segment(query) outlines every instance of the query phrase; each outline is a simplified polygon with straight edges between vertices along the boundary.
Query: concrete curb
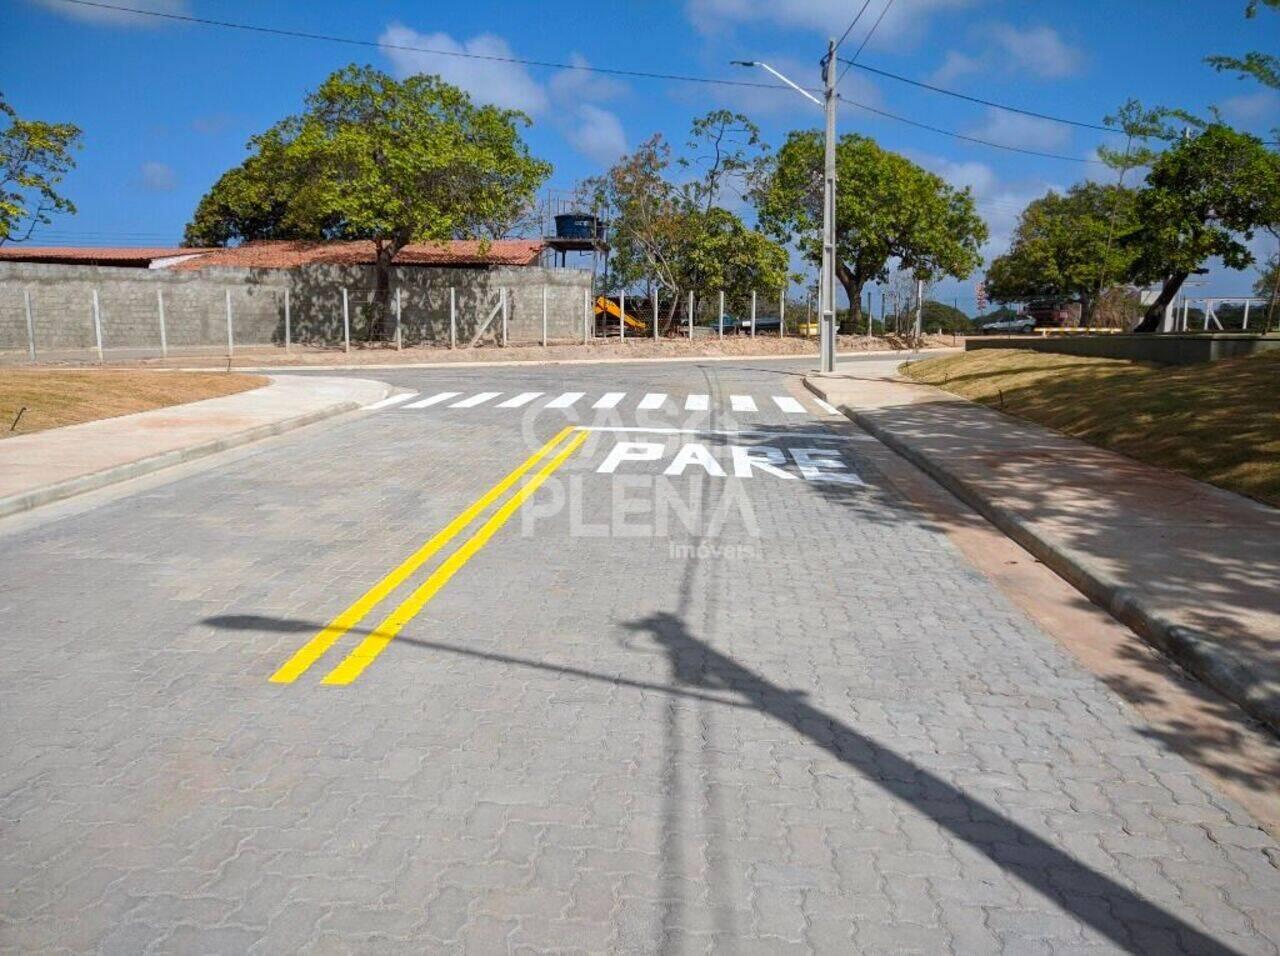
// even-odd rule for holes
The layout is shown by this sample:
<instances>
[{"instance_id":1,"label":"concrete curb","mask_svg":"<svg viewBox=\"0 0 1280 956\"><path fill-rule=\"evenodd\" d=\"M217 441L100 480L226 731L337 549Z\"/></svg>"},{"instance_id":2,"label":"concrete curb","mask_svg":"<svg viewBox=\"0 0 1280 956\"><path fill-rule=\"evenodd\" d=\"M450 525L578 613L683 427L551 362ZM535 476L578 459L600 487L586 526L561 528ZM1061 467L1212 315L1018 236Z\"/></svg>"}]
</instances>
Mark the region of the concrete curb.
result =
<instances>
[{"instance_id":1,"label":"concrete curb","mask_svg":"<svg viewBox=\"0 0 1280 956\"><path fill-rule=\"evenodd\" d=\"M0 519L64 499L278 435L342 414L361 409L363 404L349 400L327 407L272 423L255 426L222 438L151 456L0 499Z\"/></svg>"},{"instance_id":2,"label":"concrete curb","mask_svg":"<svg viewBox=\"0 0 1280 956\"><path fill-rule=\"evenodd\" d=\"M1088 557L1040 533L1021 516L986 497L981 491L879 424L873 416L848 405L833 403L845 415L888 447L911 462L1002 531L1092 601L1139 635L1142 639L1275 731L1280 733L1280 688L1254 678L1247 662L1213 638L1211 634L1176 623L1158 611L1144 605L1142 595L1095 566ZM805 388L830 403L828 393L807 375L804 379Z\"/></svg>"}]
</instances>

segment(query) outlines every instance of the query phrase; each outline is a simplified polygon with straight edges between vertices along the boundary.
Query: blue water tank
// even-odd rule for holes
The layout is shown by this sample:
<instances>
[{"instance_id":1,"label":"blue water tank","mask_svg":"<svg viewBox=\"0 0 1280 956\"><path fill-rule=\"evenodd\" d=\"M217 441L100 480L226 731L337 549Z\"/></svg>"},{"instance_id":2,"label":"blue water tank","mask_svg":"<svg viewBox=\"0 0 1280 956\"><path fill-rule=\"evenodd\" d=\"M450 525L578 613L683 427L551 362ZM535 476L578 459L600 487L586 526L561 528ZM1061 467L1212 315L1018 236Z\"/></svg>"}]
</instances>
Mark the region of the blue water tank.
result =
<instances>
[{"instance_id":1,"label":"blue water tank","mask_svg":"<svg viewBox=\"0 0 1280 956\"><path fill-rule=\"evenodd\" d=\"M556 238L591 240L597 238L597 219L594 215L580 214L563 214L555 216Z\"/></svg>"}]
</instances>

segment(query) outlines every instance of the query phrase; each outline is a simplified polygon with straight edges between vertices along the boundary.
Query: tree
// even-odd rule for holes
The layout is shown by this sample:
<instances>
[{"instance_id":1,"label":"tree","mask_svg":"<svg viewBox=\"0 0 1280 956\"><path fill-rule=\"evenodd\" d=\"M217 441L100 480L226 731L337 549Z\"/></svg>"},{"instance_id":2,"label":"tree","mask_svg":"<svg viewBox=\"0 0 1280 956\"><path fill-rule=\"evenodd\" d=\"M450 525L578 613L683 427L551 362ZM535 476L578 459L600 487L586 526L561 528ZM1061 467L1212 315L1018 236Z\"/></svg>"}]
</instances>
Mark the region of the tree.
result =
<instances>
[{"instance_id":1,"label":"tree","mask_svg":"<svg viewBox=\"0 0 1280 956\"><path fill-rule=\"evenodd\" d=\"M931 299L927 299L923 302L921 311L922 319L922 325L925 330L936 329L947 332L956 333L965 333L971 330L972 326L971 319L964 312L953 306Z\"/></svg>"},{"instance_id":2,"label":"tree","mask_svg":"<svg viewBox=\"0 0 1280 956\"><path fill-rule=\"evenodd\" d=\"M1099 276L1128 276L1137 253L1125 244L1112 242L1113 231L1123 235L1135 229L1135 190L1086 182L1075 185L1063 195L1053 191L1029 204L1020 216L1009 251L993 261L986 275L988 293L997 301L1018 301L1041 296L1074 297L1081 301L1082 323L1090 326L1098 298Z\"/></svg>"},{"instance_id":3,"label":"tree","mask_svg":"<svg viewBox=\"0 0 1280 956\"><path fill-rule=\"evenodd\" d=\"M670 146L657 134L600 176L586 181L579 190L584 201L610 222L612 248L608 266L610 283L620 287L652 282L669 295L665 321L669 327L679 306L676 293L725 291L730 309L741 309L753 291L778 290L786 281L787 251L763 234L746 226L738 216L715 204L725 182L742 175L752 164L747 151L759 149L758 132L745 118L722 110L694 121L689 147L695 158L672 158ZM673 172L698 165L704 168L702 177L682 183L673 182Z\"/></svg>"},{"instance_id":4,"label":"tree","mask_svg":"<svg viewBox=\"0 0 1280 956\"><path fill-rule=\"evenodd\" d=\"M1276 252L1268 261L1263 268L1259 270L1259 275L1253 287L1253 292L1255 296L1267 298L1268 302L1264 330L1270 330L1280 301L1280 252Z\"/></svg>"},{"instance_id":5,"label":"tree","mask_svg":"<svg viewBox=\"0 0 1280 956\"><path fill-rule=\"evenodd\" d=\"M1172 302L1187 277L1211 257L1219 257L1227 268L1244 269L1254 261L1247 244L1257 228L1275 224L1280 217L1280 155L1269 151L1258 138L1215 123L1164 152L1154 163L1136 202L1136 216L1141 225L1121 242L1136 252L1131 277L1141 283L1161 282L1161 290L1135 331L1150 332L1158 328L1167 305Z\"/></svg>"},{"instance_id":6,"label":"tree","mask_svg":"<svg viewBox=\"0 0 1280 956\"><path fill-rule=\"evenodd\" d=\"M189 244L220 243L266 238L371 240L375 250L377 296L384 318L390 294L390 266L397 252L409 243L492 236L520 215L552 170L548 164L531 156L518 130L531 122L522 112L474 104L467 93L432 75L415 75L399 81L375 69L353 65L336 72L306 98L305 112L286 118L248 143L253 154L239 167L226 173L201 201L186 234Z\"/></svg>"},{"instance_id":7,"label":"tree","mask_svg":"<svg viewBox=\"0 0 1280 956\"><path fill-rule=\"evenodd\" d=\"M851 322L860 322L862 289L866 283L887 277L892 259L919 278L966 277L982 262L979 250L987 235L986 226L976 213L969 189L953 190L942 179L897 154L881 149L871 138L846 134L837 143L836 273L849 301ZM823 137L816 131L793 131L775 157L762 170L753 193L763 230L783 242L795 241L804 256L815 263L821 260L823 169Z\"/></svg>"},{"instance_id":8,"label":"tree","mask_svg":"<svg viewBox=\"0 0 1280 956\"><path fill-rule=\"evenodd\" d=\"M0 117L8 124L0 134L0 243L27 241L37 225L48 225L54 213L76 213L75 205L55 188L75 165L72 152L80 147L81 130L73 124L20 119L0 93Z\"/></svg>"},{"instance_id":9,"label":"tree","mask_svg":"<svg viewBox=\"0 0 1280 956\"><path fill-rule=\"evenodd\" d=\"M1205 58L1205 62L1214 67L1218 72L1229 71L1237 72L1241 78L1251 78L1269 87L1280 89L1280 56L1258 51L1249 51L1241 57L1222 55L1214 55ZM1274 9L1280 9L1280 0L1250 0L1245 9L1245 18L1254 18L1258 12L1259 2Z\"/></svg>"}]
</instances>

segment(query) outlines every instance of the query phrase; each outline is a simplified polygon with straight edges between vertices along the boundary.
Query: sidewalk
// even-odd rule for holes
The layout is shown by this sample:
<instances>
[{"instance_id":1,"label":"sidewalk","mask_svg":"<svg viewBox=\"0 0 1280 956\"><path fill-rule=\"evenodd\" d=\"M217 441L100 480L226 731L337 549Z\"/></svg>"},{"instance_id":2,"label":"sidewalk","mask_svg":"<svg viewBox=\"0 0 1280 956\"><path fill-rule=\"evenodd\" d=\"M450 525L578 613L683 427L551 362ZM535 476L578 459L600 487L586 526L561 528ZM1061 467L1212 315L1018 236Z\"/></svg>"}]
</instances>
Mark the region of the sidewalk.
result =
<instances>
[{"instance_id":1,"label":"sidewalk","mask_svg":"<svg viewBox=\"0 0 1280 956\"><path fill-rule=\"evenodd\" d=\"M363 379L328 377L273 376L267 386L243 393L13 437L0 441L0 517L35 507L284 432L378 401L392 391L385 383Z\"/></svg>"},{"instance_id":2,"label":"sidewalk","mask_svg":"<svg viewBox=\"0 0 1280 956\"><path fill-rule=\"evenodd\" d=\"M863 363L805 379L807 387L941 483L1086 595L1191 672L1273 728L1280 731L1280 511L1174 473L1148 466L932 388L897 379L895 361Z\"/></svg>"}]
</instances>

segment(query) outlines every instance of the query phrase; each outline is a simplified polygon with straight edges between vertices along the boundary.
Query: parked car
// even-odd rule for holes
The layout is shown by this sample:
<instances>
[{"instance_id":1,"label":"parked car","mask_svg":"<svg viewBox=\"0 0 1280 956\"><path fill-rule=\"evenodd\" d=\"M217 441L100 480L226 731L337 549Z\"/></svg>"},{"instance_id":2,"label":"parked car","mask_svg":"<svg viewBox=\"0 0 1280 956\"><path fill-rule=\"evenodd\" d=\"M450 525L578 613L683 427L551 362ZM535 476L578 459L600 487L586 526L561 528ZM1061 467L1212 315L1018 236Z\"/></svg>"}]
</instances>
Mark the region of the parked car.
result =
<instances>
[{"instance_id":1,"label":"parked car","mask_svg":"<svg viewBox=\"0 0 1280 956\"><path fill-rule=\"evenodd\" d=\"M1036 325L1036 320L1028 315L1018 315L985 323L979 326L981 332L986 335L995 334L1013 334L1034 332Z\"/></svg>"}]
</instances>

